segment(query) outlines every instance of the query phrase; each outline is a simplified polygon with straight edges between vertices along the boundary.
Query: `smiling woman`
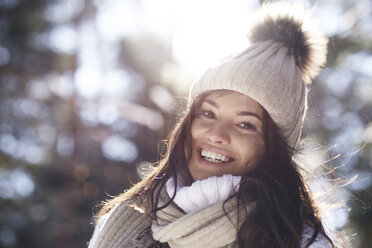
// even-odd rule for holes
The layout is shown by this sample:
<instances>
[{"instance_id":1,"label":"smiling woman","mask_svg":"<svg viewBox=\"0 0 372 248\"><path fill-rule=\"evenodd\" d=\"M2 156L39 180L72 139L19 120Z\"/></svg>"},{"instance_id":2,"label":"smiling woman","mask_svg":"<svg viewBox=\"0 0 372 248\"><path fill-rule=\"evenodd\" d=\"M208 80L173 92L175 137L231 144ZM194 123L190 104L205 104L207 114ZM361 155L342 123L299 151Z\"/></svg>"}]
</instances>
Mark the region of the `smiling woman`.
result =
<instances>
[{"instance_id":1,"label":"smiling woman","mask_svg":"<svg viewBox=\"0 0 372 248\"><path fill-rule=\"evenodd\" d=\"M263 109L259 104L249 97L237 92L223 90L225 91L211 92L205 99L201 105L196 117L192 123L191 129L192 143L191 159L188 166L193 180L201 180L213 176L221 176L226 174L239 175L243 175L255 166L265 152L262 128L262 123Z\"/></svg>"},{"instance_id":2,"label":"smiling woman","mask_svg":"<svg viewBox=\"0 0 372 248\"><path fill-rule=\"evenodd\" d=\"M276 247L335 247L326 233L305 182L301 176L297 165L292 158L296 151L306 113L307 97L307 85L318 73L325 60L327 39L312 27L306 11L297 10L293 6L282 3L264 5L250 34L251 45L239 54L234 55L208 70L194 82L190 90L188 109L176 126L168 139L168 149L164 158L155 164L152 172L143 180L124 193L106 203L98 215L98 223L88 247Z\"/></svg>"}]
</instances>

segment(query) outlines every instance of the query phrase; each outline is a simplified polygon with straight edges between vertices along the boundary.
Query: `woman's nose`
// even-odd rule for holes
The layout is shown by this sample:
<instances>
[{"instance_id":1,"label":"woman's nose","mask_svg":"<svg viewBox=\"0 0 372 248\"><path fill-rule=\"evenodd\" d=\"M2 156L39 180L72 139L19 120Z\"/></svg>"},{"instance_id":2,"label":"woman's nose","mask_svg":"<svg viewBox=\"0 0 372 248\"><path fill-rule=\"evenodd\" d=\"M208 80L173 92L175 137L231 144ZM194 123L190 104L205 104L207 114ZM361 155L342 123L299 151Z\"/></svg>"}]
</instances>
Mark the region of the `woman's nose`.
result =
<instances>
[{"instance_id":1,"label":"woman's nose","mask_svg":"<svg viewBox=\"0 0 372 248\"><path fill-rule=\"evenodd\" d=\"M228 127L221 122L218 122L216 123L210 127L206 133L206 136L210 142L217 144L230 144L231 141L228 129Z\"/></svg>"}]
</instances>

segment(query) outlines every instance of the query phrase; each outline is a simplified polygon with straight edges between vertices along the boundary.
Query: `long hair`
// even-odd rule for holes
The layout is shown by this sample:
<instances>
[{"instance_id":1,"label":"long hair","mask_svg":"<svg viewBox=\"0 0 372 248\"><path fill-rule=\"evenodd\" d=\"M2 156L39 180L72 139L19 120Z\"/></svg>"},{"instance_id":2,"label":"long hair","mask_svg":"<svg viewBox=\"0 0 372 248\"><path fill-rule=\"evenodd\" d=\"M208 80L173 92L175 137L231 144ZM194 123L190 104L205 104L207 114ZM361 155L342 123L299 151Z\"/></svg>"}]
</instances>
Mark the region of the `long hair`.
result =
<instances>
[{"instance_id":1,"label":"long hair","mask_svg":"<svg viewBox=\"0 0 372 248\"><path fill-rule=\"evenodd\" d=\"M238 226L237 239L240 247L300 247L302 229L304 224L310 225L315 231L305 247L309 247L314 241L318 234L322 234L334 246L331 240L326 234L319 217L314 203L304 181L292 159L295 150L289 147L281 135L277 126L264 109L263 114L263 130L265 145L265 153L263 157L255 167L243 175L240 184L239 191L232 196L238 198L238 211L254 201L256 202L256 208L243 220L239 220ZM173 177L177 188L177 178L182 178L187 186L193 182L188 166L192 142L191 133L191 125L205 99L212 92L206 92L197 97L187 113L180 119L168 138L167 151L161 160L154 164L152 173L127 191L104 204L99 213L98 218L106 213L117 204L135 198L140 202L142 206L147 206L145 210L157 222L156 212L171 204L176 193L164 205L158 206L160 194L169 178ZM218 90L222 95L227 93L223 90Z\"/></svg>"},{"instance_id":2,"label":"long hair","mask_svg":"<svg viewBox=\"0 0 372 248\"><path fill-rule=\"evenodd\" d=\"M245 206L252 201L256 201L256 206L243 222L238 232L238 241L240 247L247 247L251 244L255 244L255 247L300 247L301 236L304 223L314 228L314 232L310 240L304 246L309 247L315 240L318 234L323 235L330 243L334 247L332 240L326 234L322 224L316 207L307 188L306 184L300 173L297 164L291 159L296 150L288 146L284 139L281 135L278 128L266 111L264 111L263 121L264 139L266 148L266 152L262 160L250 171L243 175L237 195L240 206Z\"/></svg>"}]
</instances>

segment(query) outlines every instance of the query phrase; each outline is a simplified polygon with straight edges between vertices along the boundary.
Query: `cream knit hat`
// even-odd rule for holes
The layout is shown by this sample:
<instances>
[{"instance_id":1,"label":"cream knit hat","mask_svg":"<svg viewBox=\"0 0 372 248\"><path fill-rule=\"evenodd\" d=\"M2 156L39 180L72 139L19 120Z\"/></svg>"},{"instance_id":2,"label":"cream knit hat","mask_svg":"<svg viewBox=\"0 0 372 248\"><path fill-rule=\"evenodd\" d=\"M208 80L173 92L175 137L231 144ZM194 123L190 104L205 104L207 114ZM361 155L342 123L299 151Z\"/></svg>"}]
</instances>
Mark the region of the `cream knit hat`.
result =
<instances>
[{"instance_id":1,"label":"cream knit hat","mask_svg":"<svg viewBox=\"0 0 372 248\"><path fill-rule=\"evenodd\" d=\"M299 139L307 108L307 86L315 76L317 76L326 59L327 47L327 39L314 27L314 23L309 17L309 12L283 2L277 2L264 5L258 12L252 27L249 37L251 44L247 49L226 59L216 66L209 69L196 80L191 87L189 94L189 108L198 95L207 91L222 89L237 91L250 97L263 106L280 129L290 146L295 147Z\"/></svg>"}]
</instances>

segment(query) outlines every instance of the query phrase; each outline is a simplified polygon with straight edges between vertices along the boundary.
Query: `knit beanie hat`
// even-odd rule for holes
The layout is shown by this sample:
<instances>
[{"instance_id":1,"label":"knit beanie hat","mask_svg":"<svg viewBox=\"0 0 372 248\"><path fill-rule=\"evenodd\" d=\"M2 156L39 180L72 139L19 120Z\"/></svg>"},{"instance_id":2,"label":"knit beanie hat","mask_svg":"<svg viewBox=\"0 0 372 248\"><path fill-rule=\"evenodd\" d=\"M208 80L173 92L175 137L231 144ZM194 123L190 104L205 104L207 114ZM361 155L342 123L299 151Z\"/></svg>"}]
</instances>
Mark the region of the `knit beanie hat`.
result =
<instances>
[{"instance_id":1,"label":"knit beanie hat","mask_svg":"<svg viewBox=\"0 0 372 248\"><path fill-rule=\"evenodd\" d=\"M282 135L291 147L295 147L298 142L306 113L307 107L307 86L319 72L326 60L327 46L327 40L322 33L316 29L308 11L297 8L285 2L278 2L263 5L256 15L249 36L250 46L243 51L224 60L216 66L210 68L193 83L190 90L188 106L190 107L198 95L208 91L222 89L235 91L247 95L260 104L268 113L278 126Z\"/></svg>"}]
</instances>

